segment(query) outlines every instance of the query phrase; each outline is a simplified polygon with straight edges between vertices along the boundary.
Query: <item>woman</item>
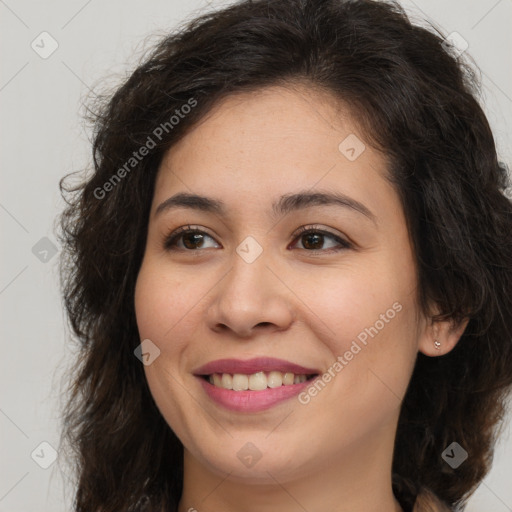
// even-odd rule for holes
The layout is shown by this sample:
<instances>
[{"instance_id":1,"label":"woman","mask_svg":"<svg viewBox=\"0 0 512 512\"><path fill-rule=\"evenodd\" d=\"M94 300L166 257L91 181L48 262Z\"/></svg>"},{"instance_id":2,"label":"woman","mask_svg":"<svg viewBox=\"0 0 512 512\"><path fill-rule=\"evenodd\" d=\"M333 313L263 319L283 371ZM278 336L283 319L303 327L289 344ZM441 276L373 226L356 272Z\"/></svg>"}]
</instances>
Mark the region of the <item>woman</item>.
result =
<instances>
[{"instance_id":1,"label":"woman","mask_svg":"<svg viewBox=\"0 0 512 512\"><path fill-rule=\"evenodd\" d=\"M94 137L94 174L74 190L61 220L67 256L62 265L65 300L72 327L83 343L65 417L65 432L77 464L76 511L259 511L263 510L414 511L452 510L463 505L490 468L493 446L512 381L512 206L505 194L508 174L497 158L493 135L474 94L478 85L473 73L438 35L412 25L397 4L368 1L246 1L203 16L161 42L112 97L99 106Z\"/></svg>"}]
</instances>

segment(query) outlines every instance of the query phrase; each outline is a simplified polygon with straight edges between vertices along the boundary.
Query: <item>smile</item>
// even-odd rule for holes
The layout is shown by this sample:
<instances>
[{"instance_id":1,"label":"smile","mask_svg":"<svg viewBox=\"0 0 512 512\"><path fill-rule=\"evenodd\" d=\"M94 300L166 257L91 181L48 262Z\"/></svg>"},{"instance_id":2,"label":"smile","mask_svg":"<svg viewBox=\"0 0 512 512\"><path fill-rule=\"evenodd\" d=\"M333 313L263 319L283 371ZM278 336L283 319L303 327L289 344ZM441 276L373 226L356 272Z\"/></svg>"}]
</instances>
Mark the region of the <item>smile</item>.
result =
<instances>
[{"instance_id":1,"label":"smile","mask_svg":"<svg viewBox=\"0 0 512 512\"><path fill-rule=\"evenodd\" d=\"M285 360L267 357L260 357L249 360L231 359L222 359L210 362L196 369L193 373L198 380L207 396L211 401L225 409L242 413L251 413L265 411L297 395L307 387L321 373L319 369L309 368Z\"/></svg>"},{"instance_id":2,"label":"smile","mask_svg":"<svg viewBox=\"0 0 512 512\"><path fill-rule=\"evenodd\" d=\"M215 387L231 390L238 391L252 390L250 391L260 391L269 388L277 388L283 386L288 386L305 382L309 379L315 376L315 374L295 374L291 372L284 373L279 371L266 372L260 371L249 375L237 373L233 374L227 373L215 373L204 377Z\"/></svg>"}]
</instances>

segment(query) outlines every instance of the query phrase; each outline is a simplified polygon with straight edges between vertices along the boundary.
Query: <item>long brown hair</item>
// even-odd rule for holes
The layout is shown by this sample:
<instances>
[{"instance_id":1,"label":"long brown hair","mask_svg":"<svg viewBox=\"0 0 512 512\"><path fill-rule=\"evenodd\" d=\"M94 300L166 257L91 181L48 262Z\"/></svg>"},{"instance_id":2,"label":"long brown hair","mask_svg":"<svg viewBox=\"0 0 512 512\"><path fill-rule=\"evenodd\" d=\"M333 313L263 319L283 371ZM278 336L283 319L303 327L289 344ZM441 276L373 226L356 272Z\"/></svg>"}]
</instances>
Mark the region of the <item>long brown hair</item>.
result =
<instances>
[{"instance_id":1,"label":"long brown hair","mask_svg":"<svg viewBox=\"0 0 512 512\"><path fill-rule=\"evenodd\" d=\"M113 94L94 103L93 173L77 187L61 182L61 191L68 204L61 217L63 252L61 267L64 300L72 328L79 341L79 352L69 388L69 400L64 413L64 433L76 473L75 511L176 510L183 486L183 447L156 407L146 382L142 366L133 353L140 341L135 320L134 289L143 254L156 172L164 154L222 98L232 93L299 81L329 92L353 108L368 143L384 152L390 161L389 174L401 198L417 260L418 301L426 315L434 303L440 312L433 319L470 320L456 348L442 357L419 356L401 409L393 459L394 490L405 506L411 506L422 489L429 489L451 506L463 504L490 468L495 439L512 379L512 206L504 191L508 185L506 167L498 161L492 132L478 100L479 79L472 67L451 53L441 34L412 25L399 4L364 0L258 0L239 2L220 11L205 14L160 41L139 66ZM458 469L452 469L440 455L455 440L470 456ZM173 115L196 102L177 122L171 120ZM149 150L143 157L131 160L144 146Z\"/></svg>"}]
</instances>

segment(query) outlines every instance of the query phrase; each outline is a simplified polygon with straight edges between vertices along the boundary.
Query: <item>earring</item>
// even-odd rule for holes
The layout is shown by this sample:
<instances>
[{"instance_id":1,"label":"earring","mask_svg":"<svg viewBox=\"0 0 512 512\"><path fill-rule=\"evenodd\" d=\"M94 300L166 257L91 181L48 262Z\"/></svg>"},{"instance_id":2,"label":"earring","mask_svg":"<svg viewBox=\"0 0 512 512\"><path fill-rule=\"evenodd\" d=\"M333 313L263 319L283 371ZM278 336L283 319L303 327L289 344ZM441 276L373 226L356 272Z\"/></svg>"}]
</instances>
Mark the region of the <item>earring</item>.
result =
<instances>
[{"instance_id":1,"label":"earring","mask_svg":"<svg viewBox=\"0 0 512 512\"><path fill-rule=\"evenodd\" d=\"M439 350L441 346L441 344L438 340L434 340L434 345L437 350Z\"/></svg>"}]
</instances>

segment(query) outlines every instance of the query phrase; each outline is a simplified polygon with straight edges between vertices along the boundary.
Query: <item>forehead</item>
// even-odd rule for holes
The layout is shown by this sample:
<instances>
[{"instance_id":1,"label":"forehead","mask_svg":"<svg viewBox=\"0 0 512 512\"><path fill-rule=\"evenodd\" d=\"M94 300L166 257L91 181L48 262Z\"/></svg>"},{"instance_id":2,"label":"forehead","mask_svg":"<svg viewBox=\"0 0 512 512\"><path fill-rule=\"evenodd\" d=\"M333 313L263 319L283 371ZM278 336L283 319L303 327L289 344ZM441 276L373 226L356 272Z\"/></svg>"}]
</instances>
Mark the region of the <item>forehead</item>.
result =
<instances>
[{"instance_id":1,"label":"forehead","mask_svg":"<svg viewBox=\"0 0 512 512\"><path fill-rule=\"evenodd\" d=\"M277 145L283 149L300 152L299 143L305 142L308 148L319 144L319 137L326 139L325 146L332 143L332 136L336 141L342 133L360 133L359 128L351 115L349 106L342 103L331 94L315 89L295 85L292 87L274 86L249 92L241 92L225 97L217 102L204 118L189 131L188 135L174 146L172 153L178 154L182 146L193 143L196 147L212 149L212 142L237 153L251 150L261 152L260 158L264 158Z\"/></svg>"},{"instance_id":2,"label":"forehead","mask_svg":"<svg viewBox=\"0 0 512 512\"><path fill-rule=\"evenodd\" d=\"M226 197L226 202L243 202L245 198L252 201L255 197L270 199L274 192L278 195L295 191L319 188L378 199L383 187L390 187L384 177L387 172L387 162L384 155L365 143L359 127L350 114L350 109L325 92L301 87L293 89L277 86L248 93L241 93L227 97L217 103L211 111L165 154L160 167L155 188L155 203L165 200L171 192L180 191L211 196L213 191ZM348 158L346 153L347 145L357 151L356 158Z\"/></svg>"}]
</instances>

